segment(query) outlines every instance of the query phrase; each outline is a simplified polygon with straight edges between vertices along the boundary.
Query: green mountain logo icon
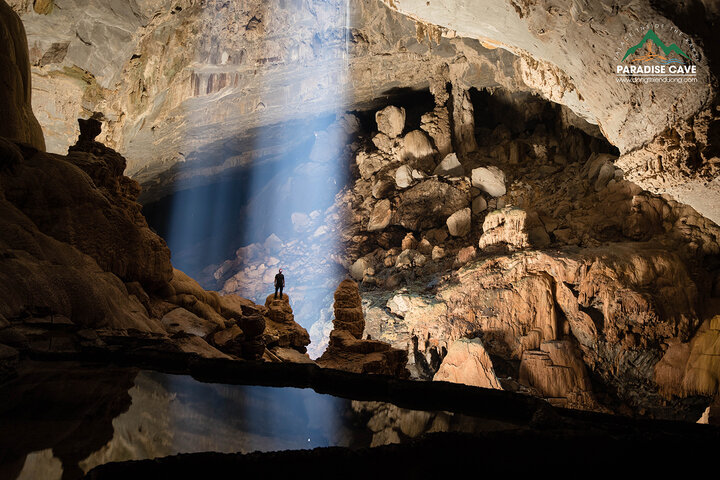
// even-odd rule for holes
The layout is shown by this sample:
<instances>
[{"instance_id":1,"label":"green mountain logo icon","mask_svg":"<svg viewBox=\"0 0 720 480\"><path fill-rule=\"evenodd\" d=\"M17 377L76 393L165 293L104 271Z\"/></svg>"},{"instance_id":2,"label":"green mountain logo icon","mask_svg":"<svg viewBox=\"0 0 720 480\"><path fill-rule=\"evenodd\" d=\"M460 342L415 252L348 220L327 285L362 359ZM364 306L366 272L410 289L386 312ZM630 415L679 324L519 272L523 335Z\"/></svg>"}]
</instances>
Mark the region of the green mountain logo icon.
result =
<instances>
[{"instance_id":1,"label":"green mountain logo icon","mask_svg":"<svg viewBox=\"0 0 720 480\"><path fill-rule=\"evenodd\" d=\"M662 42L652 29L649 29L645 35L639 43L629 48L626 52L622 60L623 61L643 46L648 40L652 42L666 55L669 55L672 51L690 60L690 57L683 52L675 43L667 46Z\"/></svg>"}]
</instances>

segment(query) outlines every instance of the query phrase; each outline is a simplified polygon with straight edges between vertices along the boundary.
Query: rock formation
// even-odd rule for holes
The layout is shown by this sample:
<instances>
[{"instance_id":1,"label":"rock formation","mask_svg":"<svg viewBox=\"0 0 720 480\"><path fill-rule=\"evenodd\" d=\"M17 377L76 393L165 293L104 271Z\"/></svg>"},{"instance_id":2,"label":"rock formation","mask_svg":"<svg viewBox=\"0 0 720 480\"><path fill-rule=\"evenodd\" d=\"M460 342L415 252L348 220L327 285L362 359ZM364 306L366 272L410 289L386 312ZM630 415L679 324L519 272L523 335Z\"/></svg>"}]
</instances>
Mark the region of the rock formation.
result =
<instances>
[{"instance_id":1,"label":"rock formation","mask_svg":"<svg viewBox=\"0 0 720 480\"><path fill-rule=\"evenodd\" d=\"M392 348L389 344L373 340L362 340L365 323L358 287L352 280L346 279L341 282L335 293L335 316L327 350L317 361L320 366L330 368L345 370L357 373L368 373L390 375L400 377L408 376L405 367L407 361L407 351Z\"/></svg>"},{"instance_id":2,"label":"rock formation","mask_svg":"<svg viewBox=\"0 0 720 480\"><path fill-rule=\"evenodd\" d=\"M294 321L293 311L289 304L289 298L287 294L283 294L282 298L275 299L273 295L268 295L265 304L267 311L265 323L266 323L266 337L265 342L272 350L275 346L285 349L289 348L294 349L301 353L306 353L306 348L310 343L310 338L308 332Z\"/></svg>"},{"instance_id":3,"label":"rock formation","mask_svg":"<svg viewBox=\"0 0 720 480\"><path fill-rule=\"evenodd\" d=\"M0 96L0 104L11 106L9 114L20 112L20 117L8 117L3 133L14 136L0 138L0 260L3 264L0 285L4 292L0 308L0 342L3 346L3 367L11 366L18 353L36 355L107 350L132 352L149 351L213 358L258 358L266 354L266 345L294 348L302 351L309 342L307 332L294 322L292 314L281 316L244 298L204 290L196 281L171 266L169 249L163 240L149 228L137 200L140 188L137 182L123 175L127 160L114 150L94 140L101 132L101 122L94 118L80 121L80 137L65 156L42 152L24 111L30 111L27 104L14 107L18 91L10 89ZM15 14L1 3L2 23L10 26L8 44L22 54L23 44L12 40L23 32ZM28 70L27 58L16 52L12 62L20 73ZM15 130L31 136L14 135Z\"/></svg>"},{"instance_id":4,"label":"rock formation","mask_svg":"<svg viewBox=\"0 0 720 480\"><path fill-rule=\"evenodd\" d=\"M451 345L438 370L432 379L436 381L446 381L487 388L501 389L500 384L494 372L490 358L479 339L470 339L460 338Z\"/></svg>"},{"instance_id":5,"label":"rock formation","mask_svg":"<svg viewBox=\"0 0 720 480\"><path fill-rule=\"evenodd\" d=\"M29 61L27 40L24 27L18 16L14 14L11 8L3 0L0 5L0 60L4 66L0 74L0 78L4 91L0 98L0 109L5 117L0 128L0 136L19 142L26 143L41 151L45 151L45 143L42 130L32 110L31 102L32 90L32 80Z\"/></svg>"}]
</instances>

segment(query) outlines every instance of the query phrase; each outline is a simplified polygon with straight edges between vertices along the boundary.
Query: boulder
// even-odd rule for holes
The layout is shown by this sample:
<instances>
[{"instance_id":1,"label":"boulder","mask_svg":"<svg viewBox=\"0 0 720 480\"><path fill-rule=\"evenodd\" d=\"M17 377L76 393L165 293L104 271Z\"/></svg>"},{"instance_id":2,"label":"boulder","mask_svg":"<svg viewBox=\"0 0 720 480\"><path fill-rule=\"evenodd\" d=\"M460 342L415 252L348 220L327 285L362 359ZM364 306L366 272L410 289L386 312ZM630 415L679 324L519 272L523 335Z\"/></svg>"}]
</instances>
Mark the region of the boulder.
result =
<instances>
[{"instance_id":1,"label":"boulder","mask_svg":"<svg viewBox=\"0 0 720 480\"><path fill-rule=\"evenodd\" d=\"M360 281L363 279L366 271L370 266L370 263L366 259L361 257L354 262L349 268L349 272L353 279Z\"/></svg>"},{"instance_id":2,"label":"boulder","mask_svg":"<svg viewBox=\"0 0 720 480\"><path fill-rule=\"evenodd\" d=\"M585 175L592 183L595 180L603 166L608 164L613 165L617 157L613 155L604 153L592 153L581 170L581 174Z\"/></svg>"},{"instance_id":3,"label":"boulder","mask_svg":"<svg viewBox=\"0 0 720 480\"><path fill-rule=\"evenodd\" d=\"M396 259L395 266L399 268L404 267L415 266L420 267L424 266L427 260L425 256L416 250L407 249L401 252Z\"/></svg>"},{"instance_id":4,"label":"boulder","mask_svg":"<svg viewBox=\"0 0 720 480\"><path fill-rule=\"evenodd\" d=\"M367 180L371 178L373 174L381 170L384 165L388 163L388 161L383 155L376 152L370 153L360 151L356 156L355 160L362 178Z\"/></svg>"},{"instance_id":5,"label":"boulder","mask_svg":"<svg viewBox=\"0 0 720 480\"><path fill-rule=\"evenodd\" d=\"M268 252L272 254L276 254L282 249L283 243L279 237L273 233L273 234L269 235L263 244L263 246Z\"/></svg>"},{"instance_id":6,"label":"boulder","mask_svg":"<svg viewBox=\"0 0 720 480\"><path fill-rule=\"evenodd\" d=\"M433 245L425 238L424 238L418 243L417 248L417 250L424 255L430 255L433 250Z\"/></svg>"},{"instance_id":7,"label":"boulder","mask_svg":"<svg viewBox=\"0 0 720 480\"><path fill-rule=\"evenodd\" d=\"M432 250L431 255L432 260L436 261L445 257L445 252L443 248L438 246L434 246Z\"/></svg>"},{"instance_id":8,"label":"boulder","mask_svg":"<svg viewBox=\"0 0 720 480\"><path fill-rule=\"evenodd\" d=\"M377 199L381 199L386 198L391 194L395 187L395 182L391 177L383 176L373 184L371 192L373 197Z\"/></svg>"},{"instance_id":9,"label":"boulder","mask_svg":"<svg viewBox=\"0 0 720 480\"><path fill-rule=\"evenodd\" d=\"M295 231L301 232L307 230L310 226L311 222L310 218L307 214L300 212L295 212L291 214L291 222Z\"/></svg>"},{"instance_id":10,"label":"boulder","mask_svg":"<svg viewBox=\"0 0 720 480\"><path fill-rule=\"evenodd\" d=\"M398 188L403 189L407 188L414 183L414 181L412 173L412 169L406 165L402 165L396 170L395 177L395 181Z\"/></svg>"},{"instance_id":11,"label":"boulder","mask_svg":"<svg viewBox=\"0 0 720 480\"><path fill-rule=\"evenodd\" d=\"M414 130L406 134L403 140L403 147L401 155L401 160L408 162L412 165L422 170L431 171L434 167L434 150L432 145L425 133L419 130Z\"/></svg>"},{"instance_id":12,"label":"boulder","mask_svg":"<svg viewBox=\"0 0 720 480\"><path fill-rule=\"evenodd\" d=\"M476 257L476 249L472 244L459 250L456 258L455 265L458 266L464 265L472 260Z\"/></svg>"},{"instance_id":13,"label":"boulder","mask_svg":"<svg viewBox=\"0 0 720 480\"><path fill-rule=\"evenodd\" d=\"M372 138L373 143L377 149L385 153L391 154L396 143L396 140L389 138L385 133L379 133Z\"/></svg>"},{"instance_id":14,"label":"boulder","mask_svg":"<svg viewBox=\"0 0 720 480\"><path fill-rule=\"evenodd\" d=\"M433 379L435 381L444 381L469 385L483 388L502 389L499 381L494 371L492 362L482 343L479 338L461 338L450 345L447 353Z\"/></svg>"},{"instance_id":15,"label":"boulder","mask_svg":"<svg viewBox=\"0 0 720 480\"><path fill-rule=\"evenodd\" d=\"M405 237L403 239L401 245L402 250L415 249L416 249L418 245L418 241L412 233L407 233Z\"/></svg>"},{"instance_id":16,"label":"boulder","mask_svg":"<svg viewBox=\"0 0 720 480\"><path fill-rule=\"evenodd\" d=\"M433 172L434 175L443 176L450 176L459 177L464 175L464 170L457 157L455 153L450 153L439 163Z\"/></svg>"},{"instance_id":17,"label":"boulder","mask_svg":"<svg viewBox=\"0 0 720 480\"><path fill-rule=\"evenodd\" d=\"M471 178L473 186L478 188L486 192L493 197L497 197L505 195L506 191L505 180L506 180L504 172L497 167L493 166L488 167L480 167L472 170Z\"/></svg>"},{"instance_id":18,"label":"boulder","mask_svg":"<svg viewBox=\"0 0 720 480\"><path fill-rule=\"evenodd\" d=\"M486 210L488 206L485 198L481 196L477 196L472 202L471 207L473 215L477 215L481 213Z\"/></svg>"},{"instance_id":19,"label":"boulder","mask_svg":"<svg viewBox=\"0 0 720 480\"><path fill-rule=\"evenodd\" d=\"M594 190L598 191L606 187L610 181L615 177L615 168L613 164L608 162L603 164L598 172L597 178L594 185Z\"/></svg>"},{"instance_id":20,"label":"boulder","mask_svg":"<svg viewBox=\"0 0 720 480\"><path fill-rule=\"evenodd\" d=\"M470 208L464 208L452 214L446 221L449 232L452 236L458 237L462 237L468 234L471 229L471 212Z\"/></svg>"},{"instance_id":21,"label":"boulder","mask_svg":"<svg viewBox=\"0 0 720 480\"><path fill-rule=\"evenodd\" d=\"M391 204L389 199L382 199L374 207L371 213L367 228L368 232L383 230L389 225L392 215Z\"/></svg>"},{"instance_id":22,"label":"boulder","mask_svg":"<svg viewBox=\"0 0 720 480\"><path fill-rule=\"evenodd\" d=\"M389 106L375 113L375 117L378 129L378 131L386 135L390 138L395 138L401 134L405 125L405 108L393 106Z\"/></svg>"}]
</instances>

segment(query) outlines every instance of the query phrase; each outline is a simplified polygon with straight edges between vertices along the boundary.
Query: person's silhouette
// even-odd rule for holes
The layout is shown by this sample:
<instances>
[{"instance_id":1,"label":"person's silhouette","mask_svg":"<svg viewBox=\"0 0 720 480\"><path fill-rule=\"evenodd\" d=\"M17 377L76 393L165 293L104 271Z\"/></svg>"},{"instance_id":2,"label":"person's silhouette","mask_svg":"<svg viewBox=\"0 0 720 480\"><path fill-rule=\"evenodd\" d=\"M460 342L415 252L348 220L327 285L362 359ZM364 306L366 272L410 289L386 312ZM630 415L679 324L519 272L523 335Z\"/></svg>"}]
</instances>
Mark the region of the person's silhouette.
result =
<instances>
[{"instance_id":1,"label":"person's silhouette","mask_svg":"<svg viewBox=\"0 0 720 480\"><path fill-rule=\"evenodd\" d=\"M282 268L280 268L278 273L276 274L274 283L275 289L275 293L274 298L278 298L278 291L282 300L283 290L283 289L285 285L285 281L284 276L282 273Z\"/></svg>"}]
</instances>

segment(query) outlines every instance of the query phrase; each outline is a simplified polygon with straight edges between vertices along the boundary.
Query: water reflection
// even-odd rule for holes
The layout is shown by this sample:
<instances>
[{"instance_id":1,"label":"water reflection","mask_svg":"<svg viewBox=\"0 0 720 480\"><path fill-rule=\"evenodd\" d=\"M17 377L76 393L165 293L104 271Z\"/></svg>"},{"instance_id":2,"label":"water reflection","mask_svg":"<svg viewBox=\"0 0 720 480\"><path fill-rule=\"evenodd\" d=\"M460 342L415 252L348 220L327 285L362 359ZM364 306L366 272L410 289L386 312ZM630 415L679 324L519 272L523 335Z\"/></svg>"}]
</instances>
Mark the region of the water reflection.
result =
<instances>
[{"instance_id":1,"label":"water reflection","mask_svg":"<svg viewBox=\"0 0 720 480\"><path fill-rule=\"evenodd\" d=\"M133 380L132 386L118 380L117 375L91 370L80 376L59 371L56 380L50 380L49 374L31 375L0 388L4 408L0 409L0 432L2 447L0 458L0 478L77 478L97 465L113 461L145 459L177 454L207 451L226 452L247 452L313 448L323 446L365 446L370 442L364 426L355 423L349 401L305 389L230 385L205 384L188 377L145 371L125 371ZM77 393L72 395L66 383ZM113 399L125 399L119 403Z\"/></svg>"},{"instance_id":2,"label":"water reflection","mask_svg":"<svg viewBox=\"0 0 720 480\"><path fill-rule=\"evenodd\" d=\"M146 459L184 453L212 451L229 453L313 448L327 446L364 447L403 442L428 432L459 431L472 432L511 428L511 425L445 412L427 412L404 409L388 403L352 401L318 393L308 389L211 384L200 383L190 377L129 369L90 368L72 366L39 367L0 387L0 478L21 479L41 478L50 480L79 478L90 469L107 462Z\"/></svg>"}]
</instances>

